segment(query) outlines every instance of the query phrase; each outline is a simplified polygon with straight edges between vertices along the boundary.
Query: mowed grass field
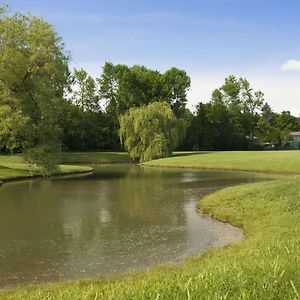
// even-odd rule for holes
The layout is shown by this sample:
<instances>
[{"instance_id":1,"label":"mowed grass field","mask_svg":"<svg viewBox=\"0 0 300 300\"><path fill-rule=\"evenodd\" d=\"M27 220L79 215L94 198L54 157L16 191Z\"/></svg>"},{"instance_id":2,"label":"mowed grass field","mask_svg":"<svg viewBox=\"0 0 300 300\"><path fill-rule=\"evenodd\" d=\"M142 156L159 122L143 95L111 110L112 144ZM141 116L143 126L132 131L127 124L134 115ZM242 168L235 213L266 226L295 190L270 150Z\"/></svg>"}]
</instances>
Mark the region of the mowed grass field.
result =
<instances>
[{"instance_id":1,"label":"mowed grass field","mask_svg":"<svg viewBox=\"0 0 300 300\"><path fill-rule=\"evenodd\" d=\"M0 299L67 299L210 299L300 299L300 176L294 175L275 177L273 181L247 184L227 188L204 197L197 205L202 211L220 220L244 228L244 238L239 242L220 248L211 249L203 255L191 258L179 265L166 265L139 272L118 276L40 285L4 290L0 293ZM193 155L184 155L150 162L151 165L185 167L213 168L243 170L255 170L271 172L300 173L300 158L300 151L289 151L269 152L212 152ZM260 164L265 164L263 169Z\"/></svg>"},{"instance_id":2,"label":"mowed grass field","mask_svg":"<svg viewBox=\"0 0 300 300\"><path fill-rule=\"evenodd\" d=\"M166 167L181 167L194 168L213 169L238 170L253 171L274 172L293 173L300 174L300 151L296 150L297 151L235 151L203 152L199 152L196 154L186 153L186 155L180 155L180 153L174 153L174 157L155 160L144 163L144 165Z\"/></svg>"}]
</instances>

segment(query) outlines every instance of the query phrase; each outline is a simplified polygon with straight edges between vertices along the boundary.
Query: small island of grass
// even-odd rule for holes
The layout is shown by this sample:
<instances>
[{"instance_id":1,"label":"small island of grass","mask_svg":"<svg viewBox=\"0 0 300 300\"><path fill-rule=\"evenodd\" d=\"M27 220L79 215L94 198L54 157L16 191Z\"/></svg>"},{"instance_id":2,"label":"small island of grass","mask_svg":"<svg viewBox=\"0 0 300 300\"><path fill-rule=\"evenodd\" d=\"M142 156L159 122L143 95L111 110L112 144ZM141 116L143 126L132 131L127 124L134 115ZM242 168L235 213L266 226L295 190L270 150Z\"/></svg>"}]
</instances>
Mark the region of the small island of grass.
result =
<instances>
[{"instance_id":1,"label":"small island of grass","mask_svg":"<svg viewBox=\"0 0 300 300\"><path fill-rule=\"evenodd\" d=\"M23 158L21 155L0 155L0 186L2 182L16 180L30 178L38 177L42 177L43 175L41 168L42 167L29 165ZM88 173L93 171L93 167L86 166L66 165L62 164L58 166L58 169L52 175L66 175L75 174Z\"/></svg>"}]
</instances>

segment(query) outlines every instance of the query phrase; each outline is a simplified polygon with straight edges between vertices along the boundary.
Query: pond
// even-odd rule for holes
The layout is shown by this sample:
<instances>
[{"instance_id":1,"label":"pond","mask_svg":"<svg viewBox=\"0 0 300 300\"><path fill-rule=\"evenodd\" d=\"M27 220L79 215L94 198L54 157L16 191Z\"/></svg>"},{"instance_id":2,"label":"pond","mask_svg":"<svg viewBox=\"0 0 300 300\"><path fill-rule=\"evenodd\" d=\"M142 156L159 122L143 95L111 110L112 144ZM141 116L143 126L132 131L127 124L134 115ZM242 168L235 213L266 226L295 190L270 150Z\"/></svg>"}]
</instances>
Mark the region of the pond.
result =
<instances>
[{"instance_id":1,"label":"pond","mask_svg":"<svg viewBox=\"0 0 300 300\"><path fill-rule=\"evenodd\" d=\"M212 247L220 246L241 238L242 234L240 230L202 215L196 211L196 204L200 197L223 187L259 180L252 174L220 171L204 171L184 169L162 169L116 165L114 166L97 166L93 174L83 177L43 179L30 180L4 184L0 189L0 287L4 287L28 283L80 278L121 272L168 262L180 262L185 258L202 252Z\"/></svg>"}]
</instances>

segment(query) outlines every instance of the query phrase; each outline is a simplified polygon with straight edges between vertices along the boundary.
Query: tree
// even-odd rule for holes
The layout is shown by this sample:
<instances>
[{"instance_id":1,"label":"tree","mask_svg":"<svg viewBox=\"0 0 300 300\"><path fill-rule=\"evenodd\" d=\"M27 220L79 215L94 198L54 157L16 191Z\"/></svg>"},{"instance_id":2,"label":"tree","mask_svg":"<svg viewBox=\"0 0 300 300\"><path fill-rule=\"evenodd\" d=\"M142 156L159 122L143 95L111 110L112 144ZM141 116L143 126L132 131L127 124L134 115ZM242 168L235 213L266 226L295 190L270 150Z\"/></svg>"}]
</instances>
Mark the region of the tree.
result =
<instances>
[{"instance_id":1,"label":"tree","mask_svg":"<svg viewBox=\"0 0 300 300\"><path fill-rule=\"evenodd\" d=\"M225 78L224 84L218 89L213 92L212 97L212 102L217 102L213 100L217 97L219 105L218 105L220 109L220 104L225 107L228 112L227 123L231 123L235 130L240 132L244 131L243 116L242 114L243 110L243 106L241 96L241 85L239 80L235 76L231 75ZM246 133L244 132L240 134L246 135Z\"/></svg>"},{"instance_id":2,"label":"tree","mask_svg":"<svg viewBox=\"0 0 300 300\"><path fill-rule=\"evenodd\" d=\"M241 78L237 79L234 75L225 78L225 83L220 89L222 96L228 107L231 113L234 118L234 122L240 126L244 130L246 135L250 135L252 139L254 134L255 125L258 120L258 115L263 106L264 100L264 94L260 91L255 91L251 88L250 84L246 78Z\"/></svg>"},{"instance_id":3,"label":"tree","mask_svg":"<svg viewBox=\"0 0 300 300\"><path fill-rule=\"evenodd\" d=\"M188 126L186 131L185 142L189 147L190 150L210 149L214 148L213 143L215 137L213 131L211 122L208 112L211 108L211 103L201 103L201 102L197 104L196 109L195 115L191 121L189 126Z\"/></svg>"},{"instance_id":4,"label":"tree","mask_svg":"<svg viewBox=\"0 0 300 300\"><path fill-rule=\"evenodd\" d=\"M183 118L185 114L186 98L187 91L190 86L190 80L185 71L173 68L162 74L157 71L149 69L143 66L137 65L130 67L120 64L116 65L107 62L104 66L102 74L97 80L100 87L100 99L103 100L106 114L110 116L109 128L112 141L118 136L119 124L119 117L132 107L138 107L147 105L153 102L168 102L174 113L178 117Z\"/></svg>"},{"instance_id":5,"label":"tree","mask_svg":"<svg viewBox=\"0 0 300 300\"><path fill-rule=\"evenodd\" d=\"M277 114L276 122L276 126L282 131L288 131L286 132L293 131L297 131L298 129L298 122L297 118L291 115L290 111L284 111L279 114Z\"/></svg>"},{"instance_id":6,"label":"tree","mask_svg":"<svg viewBox=\"0 0 300 300\"><path fill-rule=\"evenodd\" d=\"M180 118L184 116L187 99L187 92L189 89L191 84L191 80L185 71L173 67L165 72L162 76L163 90L164 92L163 99L169 103L176 117Z\"/></svg>"},{"instance_id":7,"label":"tree","mask_svg":"<svg viewBox=\"0 0 300 300\"><path fill-rule=\"evenodd\" d=\"M1 105L0 108L0 149L4 149L11 152L15 151L17 149L21 149L25 146L24 142L26 139L26 133L27 135L26 129L28 126L29 119L23 116L21 110L12 110L11 106L5 105Z\"/></svg>"},{"instance_id":8,"label":"tree","mask_svg":"<svg viewBox=\"0 0 300 300\"><path fill-rule=\"evenodd\" d=\"M258 112L262 109L264 102L264 94L260 91L253 91L253 90L250 86L250 84L247 79L243 78L240 78L239 83L240 81L241 88L243 111L245 123L246 132L253 138L254 136L254 131L256 124L258 120Z\"/></svg>"},{"instance_id":9,"label":"tree","mask_svg":"<svg viewBox=\"0 0 300 300\"><path fill-rule=\"evenodd\" d=\"M71 100L77 105L84 111L100 111L99 98L97 92L97 88L96 81L90 76L89 76L85 70L81 68L82 69L74 69L73 78L73 94Z\"/></svg>"},{"instance_id":10,"label":"tree","mask_svg":"<svg viewBox=\"0 0 300 300\"><path fill-rule=\"evenodd\" d=\"M280 145L282 141L282 134L281 130L277 127L276 123L276 119L277 117L268 103L266 103L262 106L261 111L261 115L256 123L255 133L257 137L258 137L261 144L263 144L267 142L272 143L276 145Z\"/></svg>"},{"instance_id":11,"label":"tree","mask_svg":"<svg viewBox=\"0 0 300 300\"><path fill-rule=\"evenodd\" d=\"M109 128L108 128L110 120L108 115L100 111L96 112L88 110L89 111L84 111L78 106L70 102L64 102L64 114L61 119L61 126L63 130L62 139L62 145L64 150L71 150L73 151L78 150L83 151L99 149L104 149L106 150L111 149L116 150L115 146L109 134ZM118 151L121 148L117 148Z\"/></svg>"},{"instance_id":12,"label":"tree","mask_svg":"<svg viewBox=\"0 0 300 300\"><path fill-rule=\"evenodd\" d=\"M17 13L11 16L6 14L5 9L1 9L0 18L0 103L2 114L1 122L2 132L4 127L9 128L13 118L18 119L21 125L16 125L13 130L8 130L5 138L1 138L3 147L12 151L19 148L27 152L27 160L41 165L48 169L54 168L57 163L48 154L60 148L60 135L59 120L61 105L68 76L68 55L64 50L64 45L51 25L39 18ZM10 115L7 111L13 111L15 115ZM29 134L24 134L25 130Z\"/></svg>"},{"instance_id":13,"label":"tree","mask_svg":"<svg viewBox=\"0 0 300 300\"><path fill-rule=\"evenodd\" d=\"M240 97L241 87L240 82L235 76L231 75L225 78L225 82L223 86L219 90L223 92L224 99L227 103L228 105L237 106L241 109L241 102Z\"/></svg>"},{"instance_id":14,"label":"tree","mask_svg":"<svg viewBox=\"0 0 300 300\"><path fill-rule=\"evenodd\" d=\"M186 94L190 86L190 80L185 71L174 68L171 69L162 74L157 71L151 70L143 66L136 65L132 67L129 67L125 65L114 65L111 63L106 63L103 68L103 72L98 81L100 85L100 97L105 100L107 111L112 111L116 114L120 115L127 111L130 107L136 107L146 105L152 102L159 102L161 101L169 103L174 112L177 117L184 116L187 99Z\"/></svg>"},{"instance_id":15,"label":"tree","mask_svg":"<svg viewBox=\"0 0 300 300\"><path fill-rule=\"evenodd\" d=\"M249 82L244 78L237 78L232 75L224 79L224 84L219 88L213 91L210 102L206 103L198 103L194 119L190 123L190 127L186 129L190 136L189 143L194 143L193 148L207 150L239 150L247 148L247 141L246 136L249 135L253 138L256 125L259 118L259 113L263 104L263 94L259 91L254 91L251 87Z\"/></svg>"},{"instance_id":16,"label":"tree","mask_svg":"<svg viewBox=\"0 0 300 300\"><path fill-rule=\"evenodd\" d=\"M276 115L273 111L269 104L267 103L266 103L262 106L261 111L261 117L263 117L270 125L275 126L276 119Z\"/></svg>"},{"instance_id":17,"label":"tree","mask_svg":"<svg viewBox=\"0 0 300 300\"><path fill-rule=\"evenodd\" d=\"M192 149L197 150L198 146L198 144L196 138L196 133L198 126L194 126L195 115L187 108L186 108L182 119L184 123L184 128L186 129L184 138L182 142L180 144L178 150L183 150Z\"/></svg>"},{"instance_id":18,"label":"tree","mask_svg":"<svg viewBox=\"0 0 300 300\"><path fill-rule=\"evenodd\" d=\"M170 156L172 152L179 144L184 134L184 130L183 121L177 119L168 104L163 102L153 102L147 106L138 108L132 108L120 118L120 138L121 142L128 151L132 159L137 162L141 162L164 157Z\"/></svg>"},{"instance_id":19,"label":"tree","mask_svg":"<svg viewBox=\"0 0 300 300\"><path fill-rule=\"evenodd\" d=\"M261 144L263 144L267 142L271 142L271 134L273 129L269 122L264 118L260 118L256 126L256 134Z\"/></svg>"}]
</instances>

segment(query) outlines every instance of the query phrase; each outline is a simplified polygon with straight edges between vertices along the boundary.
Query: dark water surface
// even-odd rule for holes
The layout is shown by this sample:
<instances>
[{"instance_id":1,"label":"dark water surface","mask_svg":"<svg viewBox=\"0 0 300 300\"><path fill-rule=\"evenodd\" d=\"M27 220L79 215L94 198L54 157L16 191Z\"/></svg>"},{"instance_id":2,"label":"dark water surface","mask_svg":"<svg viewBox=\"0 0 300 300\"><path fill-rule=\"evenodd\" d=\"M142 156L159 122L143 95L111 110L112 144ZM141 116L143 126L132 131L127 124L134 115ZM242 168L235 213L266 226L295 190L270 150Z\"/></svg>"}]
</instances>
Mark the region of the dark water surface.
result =
<instances>
[{"instance_id":1,"label":"dark water surface","mask_svg":"<svg viewBox=\"0 0 300 300\"><path fill-rule=\"evenodd\" d=\"M241 237L241 231L201 215L195 209L197 202L201 196L226 186L256 181L253 174L215 171L200 171L184 169L160 169L131 166L102 166L96 168L95 173L89 176L74 178L39 179L5 184L0 188L0 287L36 282L79 278L124 271L166 262L178 262L189 256L200 253L209 248L226 244Z\"/></svg>"}]
</instances>

